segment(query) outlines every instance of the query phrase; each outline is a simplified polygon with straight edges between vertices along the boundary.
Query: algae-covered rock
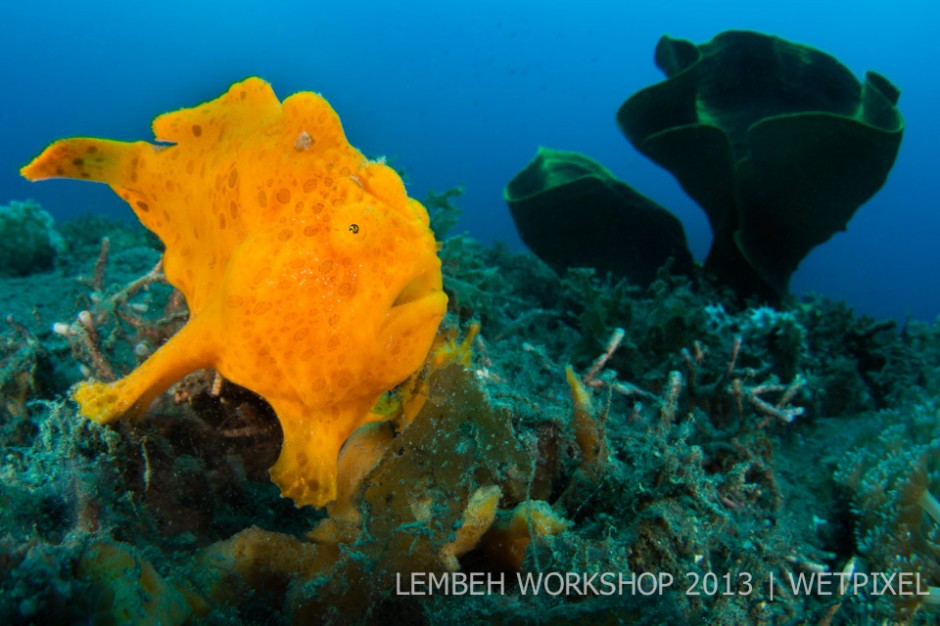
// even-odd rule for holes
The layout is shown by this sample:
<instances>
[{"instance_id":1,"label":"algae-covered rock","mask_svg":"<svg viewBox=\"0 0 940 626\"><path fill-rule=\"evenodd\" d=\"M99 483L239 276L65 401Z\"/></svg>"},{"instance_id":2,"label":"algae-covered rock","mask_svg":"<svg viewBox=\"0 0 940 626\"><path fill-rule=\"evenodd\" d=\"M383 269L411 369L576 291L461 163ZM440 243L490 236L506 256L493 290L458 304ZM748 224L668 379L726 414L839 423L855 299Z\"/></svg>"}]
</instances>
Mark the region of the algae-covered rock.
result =
<instances>
[{"instance_id":1,"label":"algae-covered rock","mask_svg":"<svg viewBox=\"0 0 940 626\"><path fill-rule=\"evenodd\" d=\"M57 255L64 251L64 241L55 228L53 218L36 201L28 200L24 202L11 201L9 205L0 207L0 276L23 276L51 269L54 265Z\"/></svg>"},{"instance_id":2,"label":"algae-covered rock","mask_svg":"<svg viewBox=\"0 0 940 626\"><path fill-rule=\"evenodd\" d=\"M341 497L306 541L253 527L211 547L199 557L198 578L202 579L206 596L216 603L237 603L244 589L266 590L261 600L283 604L296 623L364 623L385 601L392 601L398 578L412 572L451 573L461 568L458 558L475 548L496 517L497 505L514 506L525 498L533 459L515 435L510 413L492 406L472 371L455 362L433 370L427 379L426 398L412 421L393 439L383 425L367 426L357 431L344 448L341 465L359 476L341 485Z\"/></svg>"},{"instance_id":3,"label":"algae-covered rock","mask_svg":"<svg viewBox=\"0 0 940 626\"><path fill-rule=\"evenodd\" d=\"M308 590L298 595L299 615L321 617L326 607L341 607L347 617L379 604L395 587L396 576L413 572L445 572L452 568L455 542L460 542L461 529L478 516L473 504L476 499L489 500L498 485L502 495L501 503L513 505L524 499L531 459L518 443L511 422L511 415L492 406L471 372L456 362L430 374L427 400L413 421L393 441L374 470L364 478L359 498L362 514L362 536L343 550L344 555L330 572L329 581L312 596Z\"/></svg>"}]
</instances>

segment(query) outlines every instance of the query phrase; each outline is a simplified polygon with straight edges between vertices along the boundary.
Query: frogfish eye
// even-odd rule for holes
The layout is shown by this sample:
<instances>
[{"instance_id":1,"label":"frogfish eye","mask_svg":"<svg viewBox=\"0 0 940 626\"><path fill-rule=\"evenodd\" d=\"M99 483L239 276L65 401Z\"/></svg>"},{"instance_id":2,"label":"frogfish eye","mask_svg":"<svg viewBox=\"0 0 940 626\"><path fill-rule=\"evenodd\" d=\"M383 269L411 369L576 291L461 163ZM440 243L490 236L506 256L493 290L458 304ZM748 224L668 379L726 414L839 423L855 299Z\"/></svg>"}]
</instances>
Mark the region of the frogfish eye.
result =
<instances>
[{"instance_id":1,"label":"frogfish eye","mask_svg":"<svg viewBox=\"0 0 940 626\"><path fill-rule=\"evenodd\" d=\"M348 231L356 235L359 231L359 227L357 224L353 223L348 226Z\"/></svg>"}]
</instances>

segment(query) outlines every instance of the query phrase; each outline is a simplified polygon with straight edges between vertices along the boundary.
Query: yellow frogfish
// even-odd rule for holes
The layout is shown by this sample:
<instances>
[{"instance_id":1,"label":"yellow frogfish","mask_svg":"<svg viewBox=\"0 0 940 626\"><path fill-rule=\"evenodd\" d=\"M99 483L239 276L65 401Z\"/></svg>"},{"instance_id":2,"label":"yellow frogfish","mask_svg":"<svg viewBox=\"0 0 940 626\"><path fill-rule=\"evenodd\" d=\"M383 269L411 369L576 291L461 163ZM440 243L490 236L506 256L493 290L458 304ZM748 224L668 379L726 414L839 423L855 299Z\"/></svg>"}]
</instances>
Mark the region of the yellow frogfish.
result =
<instances>
[{"instance_id":1,"label":"yellow frogfish","mask_svg":"<svg viewBox=\"0 0 940 626\"><path fill-rule=\"evenodd\" d=\"M298 92L280 103L267 82L250 77L208 103L158 116L152 124L158 144L75 137L54 142L20 172L31 181L60 177L106 182L165 244L163 266L167 280L184 294L191 314L186 325L127 377L112 383L80 382L72 392L84 415L100 423L142 414L156 397L193 369L215 368L222 376L261 395L274 407L283 429L283 448L270 474L284 496L302 505L324 506L336 498L338 453L349 434L370 419L370 409L384 392L403 381L423 364L447 305L436 244L425 208L407 195L400 177L384 163L369 160L347 142L338 116L325 99L311 92Z\"/></svg>"}]
</instances>

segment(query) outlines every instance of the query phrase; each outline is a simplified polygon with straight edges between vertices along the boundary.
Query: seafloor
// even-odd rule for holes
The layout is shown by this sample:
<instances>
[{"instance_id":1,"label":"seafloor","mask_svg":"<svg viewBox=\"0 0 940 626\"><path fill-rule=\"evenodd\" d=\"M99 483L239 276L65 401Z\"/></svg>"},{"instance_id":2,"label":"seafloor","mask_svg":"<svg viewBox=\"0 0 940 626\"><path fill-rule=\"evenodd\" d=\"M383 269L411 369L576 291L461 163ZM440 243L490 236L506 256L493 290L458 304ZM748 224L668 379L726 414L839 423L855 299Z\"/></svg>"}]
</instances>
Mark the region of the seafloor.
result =
<instances>
[{"instance_id":1,"label":"seafloor","mask_svg":"<svg viewBox=\"0 0 940 626\"><path fill-rule=\"evenodd\" d=\"M702 280L663 276L645 291L580 269L560 277L532 256L484 246L459 234L446 240L441 251L450 306L444 325L452 355L424 369L424 407L362 473L345 510L296 509L266 475L280 450L280 426L265 401L206 372L194 373L163 396L137 422L100 426L76 414L67 390L85 377L111 380L130 371L185 321L185 305L155 269L160 245L141 228L86 217L59 227L66 245L50 271L0 279L0 301L4 302L0 416L0 622L7 624L255 624L317 623L488 624L831 624L936 623L929 586L940 585L938 506L932 495L940 445L940 326L857 317L846 304L814 296L778 309L740 306ZM518 572L544 575L539 593L519 588ZM449 574L447 590L426 585L429 574ZM459 581L505 581L504 586L461 588ZM438 205L438 220L448 220L446 199Z\"/></svg>"}]
</instances>

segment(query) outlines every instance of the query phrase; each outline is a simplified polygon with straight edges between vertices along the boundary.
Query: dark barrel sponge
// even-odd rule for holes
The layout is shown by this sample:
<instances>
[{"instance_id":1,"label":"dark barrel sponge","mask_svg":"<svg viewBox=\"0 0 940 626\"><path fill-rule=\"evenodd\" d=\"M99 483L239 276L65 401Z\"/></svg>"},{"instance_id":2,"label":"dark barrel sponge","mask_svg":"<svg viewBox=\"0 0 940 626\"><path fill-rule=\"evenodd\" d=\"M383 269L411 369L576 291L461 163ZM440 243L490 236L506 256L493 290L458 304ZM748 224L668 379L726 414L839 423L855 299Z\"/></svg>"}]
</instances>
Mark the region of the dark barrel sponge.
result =
<instances>
[{"instance_id":1,"label":"dark barrel sponge","mask_svg":"<svg viewBox=\"0 0 940 626\"><path fill-rule=\"evenodd\" d=\"M705 266L743 295L755 294L774 299L786 295L790 276L810 250L845 228L857 208L880 190L897 156L904 124L896 105L900 93L886 78L869 71L863 85L836 59L810 47L754 32L728 31L701 45L664 36L658 43L654 60L668 78L633 95L621 107L616 117L621 130L638 150L674 174L685 191L706 211L715 238Z\"/></svg>"},{"instance_id":2,"label":"dark barrel sponge","mask_svg":"<svg viewBox=\"0 0 940 626\"><path fill-rule=\"evenodd\" d=\"M559 272L569 267L592 267L602 274L609 271L644 287L653 281L659 268L672 258L671 271L681 273L691 272L692 262L681 224L675 216L613 176L609 171L584 155L540 147L534 160L515 176L504 189L504 197L522 239L535 254Z\"/></svg>"}]
</instances>

